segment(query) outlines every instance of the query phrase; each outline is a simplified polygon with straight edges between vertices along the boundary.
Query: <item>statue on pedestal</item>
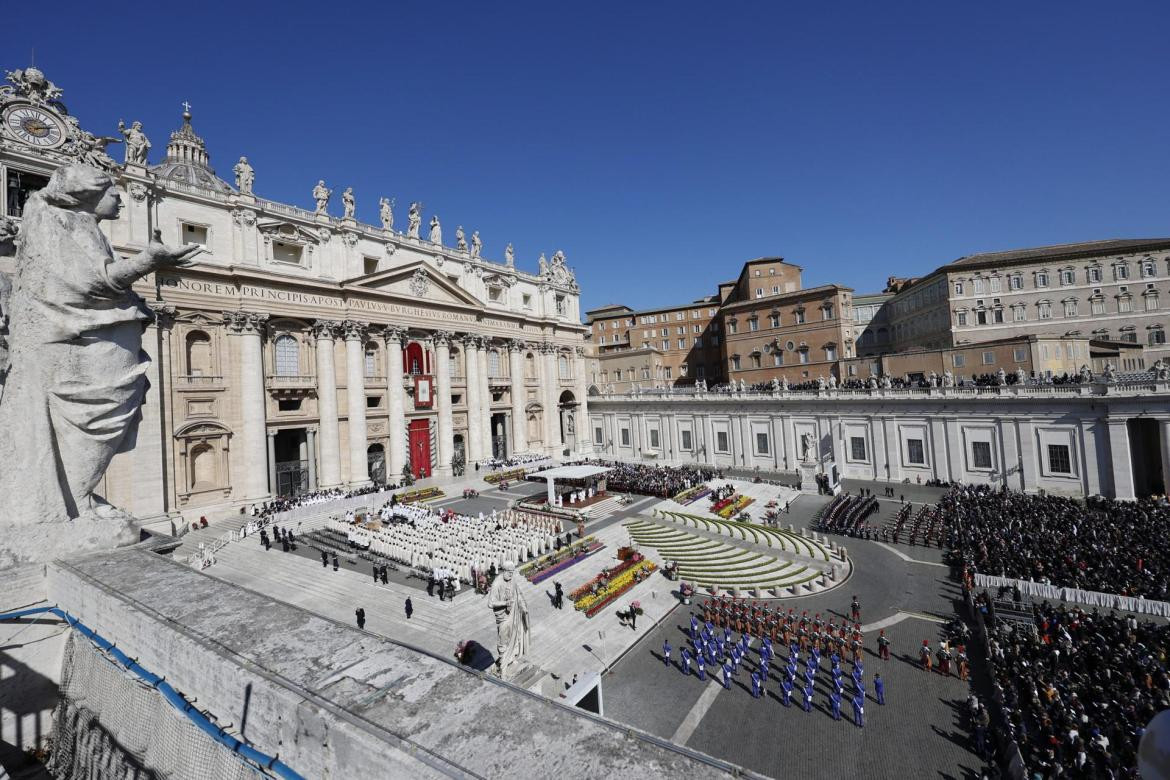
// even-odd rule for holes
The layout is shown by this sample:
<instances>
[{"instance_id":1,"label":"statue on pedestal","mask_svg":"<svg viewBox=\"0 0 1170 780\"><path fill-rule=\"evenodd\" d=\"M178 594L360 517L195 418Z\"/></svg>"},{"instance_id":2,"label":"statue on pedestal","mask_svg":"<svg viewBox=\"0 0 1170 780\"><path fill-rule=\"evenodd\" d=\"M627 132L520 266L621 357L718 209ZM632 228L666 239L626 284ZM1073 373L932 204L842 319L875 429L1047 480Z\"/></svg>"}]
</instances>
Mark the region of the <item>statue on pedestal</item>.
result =
<instances>
[{"instance_id":1,"label":"statue on pedestal","mask_svg":"<svg viewBox=\"0 0 1170 780\"><path fill-rule=\"evenodd\" d=\"M1086 364L1084 364L1080 367L1079 374L1079 379L1082 384L1090 383L1092 380L1092 372Z\"/></svg>"},{"instance_id":2,"label":"statue on pedestal","mask_svg":"<svg viewBox=\"0 0 1170 780\"><path fill-rule=\"evenodd\" d=\"M996 384L999 386L1004 386L1007 384L1006 373L1004 369L1001 366L996 373Z\"/></svg>"},{"instance_id":3,"label":"statue on pedestal","mask_svg":"<svg viewBox=\"0 0 1170 780\"><path fill-rule=\"evenodd\" d=\"M144 251L128 258L115 253L97 223L116 218L122 203L112 177L93 168L76 162L56 170L45 187L30 197L24 214L16 260L15 286L9 308L11 368L0 404L0 452L15 456L0 471L0 492L5 508L0 521L0 563L40 559L78 549L114 546L138 541L130 516L105 502L93 493L118 448L134 438L147 385L148 359L142 351L142 334L151 317L141 298L130 289L134 281L150 273L184 266L203 248L193 244L177 249L163 245L158 230Z\"/></svg>"},{"instance_id":4,"label":"statue on pedestal","mask_svg":"<svg viewBox=\"0 0 1170 780\"><path fill-rule=\"evenodd\" d=\"M936 372L932 370L929 375L928 380L929 387L933 389L938 387L939 381L938 376Z\"/></svg>"},{"instance_id":5,"label":"statue on pedestal","mask_svg":"<svg viewBox=\"0 0 1170 780\"><path fill-rule=\"evenodd\" d=\"M807 433L802 433L800 438L801 448L801 460L805 462L811 462L812 458L810 456L812 453L812 436Z\"/></svg>"},{"instance_id":6,"label":"statue on pedestal","mask_svg":"<svg viewBox=\"0 0 1170 780\"><path fill-rule=\"evenodd\" d=\"M408 212L408 237L416 239L420 238L421 215L422 205L420 202L412 202Z\"/></svg>"},{"instance_id":7,"label":"statue on pedestal","mask_svg":"<svg viewBox=\"0 0 1170 780\"><path fill-rule=\"evenodd\" d=\"M460 251L467 251L468 247L465 237L465 234L461 225L459 225L455 233L456 241L456 249Z\"/></svg>"},{"instance_id":8,"label":"statue on pedestal","mask_svg":"<svg viewBox=\"0 0 1170 780\"><path fill-rule=\"evenodd\" d=\"M544 253L541 254L538 260L538 272L541 277L546 277L549 271L549 267Z\"/></svg>"},{"instance_id":9,"label":"statue on pedestal","mask_svg":"<svg viewBox=\"0 0 1170 780\"><path fill-rule=\"evenodd\" d=\"M254 172L252 167L248 162L245 156L241 156L238 163L234 166L233 171L235 175L237 189L243 194L253 194Z\"/></svg>"},{"instance_id":10,"label":"statue on pedestal","mask_svg":"<svg viewBox=\"0 0 1170 780\"><path fill-rule=\"evenodd\" d=\"M528 608L514 575L515 563L508 561L504 563L502 572L492 584L488 597L489 606L493 610L497 632L497 645L496 674L502 677L510 666L526 654L531 647L531 631Z\"/></svg>"},{"instance_id":11,"label":"statue on pedestal","mask_svg":"<svg viewBox=\"0 0 1170 780\"><path fill-rule=\"evenodd\" d=\"M394 200L383 197L379 199L379 214L383 230L392 231L394 223L394 215L393 210Z\"/></svg>"},{"instance_id":12,"label":"statue on pedestal","mask_svg":"<svg viewBox=\"0 0 1170 780\"><path fill-rule=\"evenodd\" d=\"M315 213L319 215L327 213L327 205L333 191L326 187L323 180L319 180L318 184L313 188L312 195L316 203L316 209Z\"/></svg>"},{"instance_id":13,"label":"statue on pedestal","mask_svg":"<svg viewBox=\"0 0 1170 780\"><path fill-rule=\"evenodd\" d=\"M471 258L479 258L481 254L482 244L478 231L473 231L471 243Z\"/></svg>"},{"instance_id":14,"label":"statue on pedestal","mask_svg":"<svg viewBox=\"0 0 1170 780\"><path fill-rule=\"evenodd\" d=\"M125 164L131 164L146 165L148 153L151 147L149 140L143 131L141 122L135 120L128 129L123 121L119 119L118 130L125 140Z\"/></svg>"},{"instance_id":15,"label":"statue on pedestal","mask_svg":"<svg viewBox=\"0 0 1170 780\"><path fill-rule=\"evenodd\" d=\"M943 387L948 388L954 387L954 375L949 369L944 372L942 381Z\"/></svg>"},{"instance_id":16,"label":"statue on pedestal","mask_svg":"<svg viewBox=\"0 0 1170 780\"><path fill-rule=\"evenodd\" d=\"M355 198L353 192L352 187L347 187L344 191L342 196L343 206L343 218L348 219L353 219L355 214L356 206Z\"/></svg>"},{"instance_id":17,"label":"statue on pedestal","mask_svg":"<svg viewBox=\"0 0 1170 780\"><path fill-rule=\"evenodd\" d=\"M514 266L514 250L513 246L510 242L506 247L504 252L505 264L510 267Z\"/></svg>"},{"instance_id":18,"label":"statue on pedestal","mask_svg":"<svg viewBox=\"0 0 1170 780\"><path fill-rule=\"evenodd\" d=\"M442 245L442 235L441 224L437 215L433 215L430 221L430 232L429 239L431 243Z\"/></svg>"}]
</instances>

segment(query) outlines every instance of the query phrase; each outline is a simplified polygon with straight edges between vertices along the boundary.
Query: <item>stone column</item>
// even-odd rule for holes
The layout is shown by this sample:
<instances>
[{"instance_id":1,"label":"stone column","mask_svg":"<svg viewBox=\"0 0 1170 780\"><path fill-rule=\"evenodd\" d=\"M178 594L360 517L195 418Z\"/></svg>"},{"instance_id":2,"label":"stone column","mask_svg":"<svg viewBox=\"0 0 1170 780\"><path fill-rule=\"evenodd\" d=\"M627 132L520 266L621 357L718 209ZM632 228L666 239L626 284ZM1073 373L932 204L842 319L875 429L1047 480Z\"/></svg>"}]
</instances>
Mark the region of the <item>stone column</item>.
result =
<instances>
[{"instance_id":1,"label":"stone column","mask_svg":"<svg viewBox=\"0 0 1170 780\"><path fill-rule=\"evenodd\" d=\"M451 401L451 384L449 360L450 356L449 345L453 334L443 331L437 331L431 335L435 346L436 376L435 399L438 421L438 464L434 470L437 475L451 476L451 462L454 452Z\"/></svg>"},{"instance_id":2,"label":"stone column","mask_svg":"<svg viewBox=\"0 0 1170 780\"><path fill-rule=\"evenodd\" d=\"M239 448L236 450L238 470L242 472L240 485L233 484L235 498L247 500L263 499L270 495L267 485L269 475L264 465L268 458L266 443L266 405L262 348L263 331L269 315L251 312L236 311L225 313L225 324L238 341L240 365L240 414L242 422Z\"/></svg>"},{"instance_id":3,"label":"stone column","mask_svg":"<svg viewBox=\"0 0 1170 780\"><path fill-rule=\"evenodd\" d=\"M1170 491L1170 419L1165 419L1160 421L1159 425L1160 431L1160 449L1162 464L1163 491Z\"/></svg>"},{"instance_id":4,"label":"stone column","mask_svg":"<svg viewBox=\"0 0 1170 780\"><path fill-rule=\"evenodd\" d=\"M491 395L488 371L488 352L489 341L485 338L480 338L479 343L478 361L480 384L480 406L476 418L481 428L482 460L493 456L492 444L491 417Z\"/></svg>"},{"instance_id":5,"label":"stone column","mask_svg":"<svg viewBox=\"0 0 1170 780\"><path fill-rule=\"evenodd\" d=\"M353 486L363 486L369 484L367 456L366 394L364 385L365 367L364 357L367 328L365 324L350 320L343 323L346 347L347 399L348 412L349 484Z\"/></svg>"},{"instance_id":6,"label":"stone column","mask_svg":"<svg viewBox=\"0 0 1170 780\"><path fill-rule=\"evenodd\" d=\"M276 430L267 430L267 437L268 477L269 490L272 495L277 495L278 487L277 482L275 444Z\"/></svg>"},{"instance_id":7,"label":"stone column","mask_svg":"<svg viewBox=\"0 0 1170 780\"><path fill-rule=\"evenodd\" d=\"M560 432L559 407L560 384L558 368L558 350L555 344L545 342L540 347L543 355L545 399L545 444L546 450L550 456L561 457L563 449Z\"/></svg>"},{"instance_id":8,"label":"stone column","mask_svg":"<svg viewBox=\"0 0 1170 780\"><path fill-rule=\"evenodd\" d=\"M478 358L479 338L468 335L462 339L464 358L465 400L467 423L467 466L469 471L473 470L472 464L483 458L482 427L479 422L482 386L479 374L480 364Z\"/></svg>"},{"instance_id":9,"label":"stone column","mask_svg":"<svg viewBox=\"0 0 1170 780\"><path fill-rule=\"evenodd\" d=\"M315 442L316 430L310 427L306 429L306 433L309 490L313 491L317 490L316 449Z\"/></svg>"},{"instance_id":10,"label":"stone column","mask_svg":"<svg viewBox=\"0 0 1170 780\"><path fill-rule=\"evenodd\" d=\"M395 483L401 479L406 460L405 395L403 385L404 376L403 359L403 348L407 332L400 328L392 327L385 330L384 335L386 345L388 388L388 431L389 443L387 483Z\"/></svg>"},{"instance_id":11,"label":"stone column","mask_svg":"<svg viewBox=\"0 0 1170 780\"><path fill-rule=\"evenodd\" d=\"M585 356L585 351L583 347L577 346L575 350L574 372L575 384L578 406L576 412L577 451L581 454L586 455L592 451L592 436L591 425L589 420L587 394L588 390L587 369L588 365Z\"/></svg>"},{"instance_id":12,"label":"stone column","mask_svg":"<svg viewBox=\"0 0 1170 780\"><path fill-rule=\"evenodd\" d=\"M335 335L340 325L334 321L317 320L313 329L316 340L316 358L318 409L320 432L320 487L326 489L341 485L340 446L335 362Z\"/></svg>"},{"instance_id":13,"label":"stone column","mask_svg":"<svg viewBox=\"0 0 1170 780\"><path fill-rule=\"evenodd\" d=\"M523 342L514 340L507 343L509 358L512 429L512 449L514 453L524 452L528 449L525 408L526 394L523 361L523 357L526 346Z\"/></svg>"},{"instance_id":14,"label":"stone column","mask_svg":"<svg viewBox=\"0 0 1170 780\"><path fill-rule=\"evenodd\" d=\"M1120 500L1133 500L1135 496L1133 484L1131 459L1126 419L1110 419L1107 421L1109 440L1109 451L1112 475L1113 489L1113 498Z\"/></svg>"},{"instance_id":15,"label":"stone column","mask_svg":"<svg viewBox=\"0 0 1170 780\"><path fill-rule=\"evenodd\" d=\"M133 467L136 477L130 480L133 500L129 508L141 519L162 517L173 504L170 500L171 493L170 464L174 462L171 452L170 428L174 425L169 402L173 377L171 367L171 336L176 309L162 301L152 301L147 304L154 314L154 321L143 334L143 350L151 354L152 360L148 374L149 386L142 406L136 444L133 450Z\"/></svg>"}]
</instances>

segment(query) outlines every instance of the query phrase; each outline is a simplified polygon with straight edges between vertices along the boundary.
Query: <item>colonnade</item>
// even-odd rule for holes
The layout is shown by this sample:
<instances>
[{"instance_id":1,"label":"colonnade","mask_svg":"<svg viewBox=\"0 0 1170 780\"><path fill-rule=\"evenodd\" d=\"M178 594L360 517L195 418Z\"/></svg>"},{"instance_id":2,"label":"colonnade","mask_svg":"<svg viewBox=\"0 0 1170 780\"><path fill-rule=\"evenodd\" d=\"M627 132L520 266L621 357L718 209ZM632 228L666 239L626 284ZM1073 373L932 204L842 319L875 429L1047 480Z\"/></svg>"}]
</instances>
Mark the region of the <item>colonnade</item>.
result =
<instances>
[{"instance_id":1,"label":"colonnade","mask_svg":"<svg viewBox=\"0 0 1170 780\"><path fill-rule=\"evenodd\" d=\"M385 344L388 435L387 480L397 480L408 460L404 350L410 340L430 342L434 352L432 407L437 427L436 476L450 475L455 448L452 400L451 347L456 344L463 352L467 431L465 456L468 464L492 458L492 394L488 360L492 342L482 335L435 330L413 339L405 327L389 325L380 328L379 335ZM369 484L365 351L372 326L362 322L317 320L309 331L314 339L318 424L309 450L310 470L318 488L359 487ZM263 340L267 314L230 312L224 314L229 335L237 339L243 385L240 389L241 453L245 465L239 499L261 499L275 492L275 465L267 422ZM543 452L559 458L565 446L561 433L560 398L563 391L559 363L564 348L555 344L511 340L497 346L508 357L512 453L530 450L527 426L528 394L524 355L531 350L537 356L536 399L543 412ZM592 446L587 431L585 351L579 347L568 355L572 368L572 390L577 406L575 413L577 454L586 454ZM343 475L335 348L339 337L345 342L348 473Z\"/></svg>"}]
</instances>

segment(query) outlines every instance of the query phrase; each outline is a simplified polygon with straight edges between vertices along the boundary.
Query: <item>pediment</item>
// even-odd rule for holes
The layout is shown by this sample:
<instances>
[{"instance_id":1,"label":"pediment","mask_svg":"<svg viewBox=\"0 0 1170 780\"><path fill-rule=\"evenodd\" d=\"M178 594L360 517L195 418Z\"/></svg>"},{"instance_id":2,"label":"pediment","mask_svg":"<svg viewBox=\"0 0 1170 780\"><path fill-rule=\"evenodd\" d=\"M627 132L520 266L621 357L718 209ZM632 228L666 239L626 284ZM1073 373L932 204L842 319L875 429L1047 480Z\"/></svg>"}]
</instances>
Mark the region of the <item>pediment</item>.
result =
<instances>
[{"instance_id":1,"label":"pediment","mask_svg":"<svg viewBox=\"0 0 1170 780\"><path fill-rule=\"evenodd\" d=\"M344 286L354 289L382 292L405 298L442 303L483 307L482 302L423 261L418 261L406 265L371 274L348 281Z\"/></svg>"}]
</instances>

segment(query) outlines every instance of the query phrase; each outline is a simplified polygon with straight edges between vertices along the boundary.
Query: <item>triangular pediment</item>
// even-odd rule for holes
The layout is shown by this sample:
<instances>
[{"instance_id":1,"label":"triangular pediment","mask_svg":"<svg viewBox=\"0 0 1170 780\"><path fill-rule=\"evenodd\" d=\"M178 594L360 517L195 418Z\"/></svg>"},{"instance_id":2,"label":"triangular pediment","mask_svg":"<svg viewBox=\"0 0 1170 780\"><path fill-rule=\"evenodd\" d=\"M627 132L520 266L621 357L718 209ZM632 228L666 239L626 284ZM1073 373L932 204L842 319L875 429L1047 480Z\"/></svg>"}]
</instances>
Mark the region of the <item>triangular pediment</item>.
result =
<instances>
[{"instance_id":1,"label":"triangular pediment","mask_svg":"<svg viewBox=\"0 0 1170 780\"><path fill-rule=\"evenodd\" d=\"M405 265L355 278L345 282L343 286L356 290L377 291L415 300L482 307L482 301L459 286L427 263L420 260Z\"/></svg>"}]
</instances>

